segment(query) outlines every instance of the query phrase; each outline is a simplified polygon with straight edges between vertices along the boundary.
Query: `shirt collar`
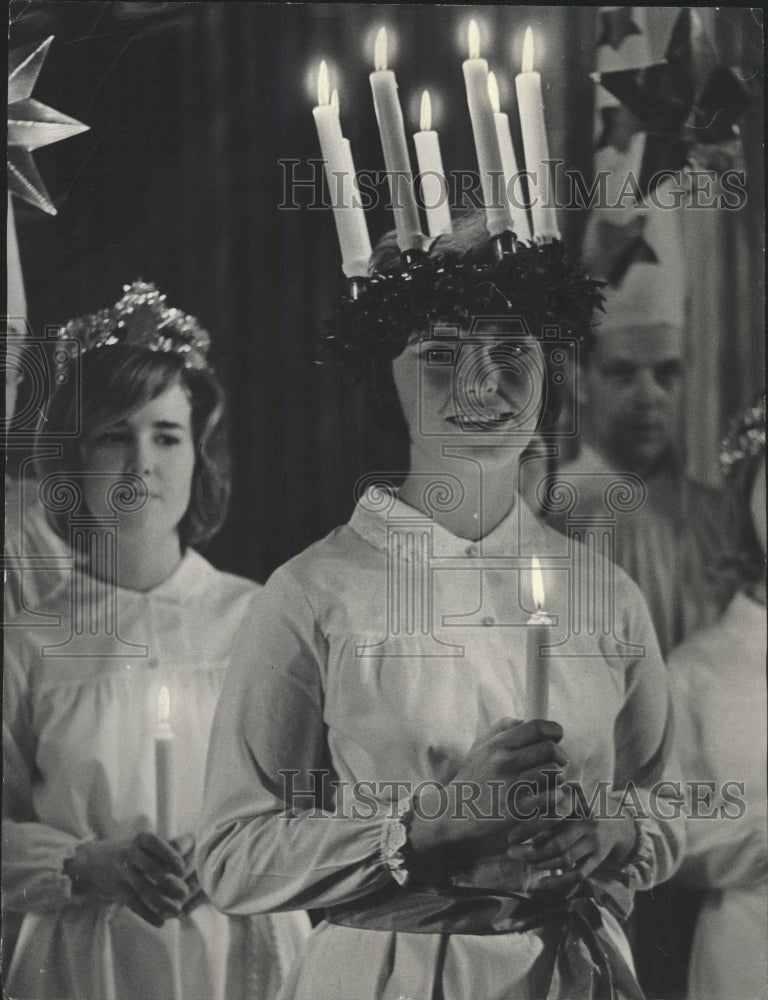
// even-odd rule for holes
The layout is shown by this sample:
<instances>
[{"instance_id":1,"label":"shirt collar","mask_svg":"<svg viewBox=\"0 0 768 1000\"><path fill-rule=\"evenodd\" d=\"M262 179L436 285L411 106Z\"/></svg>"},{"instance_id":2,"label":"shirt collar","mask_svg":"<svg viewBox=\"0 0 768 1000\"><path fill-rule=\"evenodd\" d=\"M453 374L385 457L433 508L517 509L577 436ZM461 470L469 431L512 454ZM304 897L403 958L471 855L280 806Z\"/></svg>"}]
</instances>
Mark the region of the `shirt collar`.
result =
<instances>
[{"instance_id":1,"label":"shirt collar","mask_svg":"<svg viewBox=\"0 0 768 1000\"><path fill-rule=\"evenodd\" d=\"M116 592L121 602L144 602L148 600L175 603L182 603L205 587L208 581L206 571L209 567L207 561L193 549L188 546L178 565L167 579L152 589L144 591L109 585L102 581L95 589L89 583L85 584L93 596L89 599L104 600L111 599L111 595ZM90 580L89 574L81 567L77 572L82 581ZM68 577L63 588L57 588L56 594L63 590L68 594L70 585Z\"/></svg>"},{"instance_id":2,"label":"shirt collar","mask_svg":"<svg viewBox=\"0 0 768 1000\"><path fill-rule=\"evenodd\" d=\"M431 532L431 555L453 558L504 555L534 555L545 550L547 546L544 527L518 495L511 511L491 532L476 541L454 535L430 516L410 506L398 498L394 492L372 487L359 499L349 523L352 529L377 549L388 551L388 538L393 532L404 533L421 530ZM406 558L420 558L421 545L405 546L401 549Z\"/></svg>"}]
</instances>

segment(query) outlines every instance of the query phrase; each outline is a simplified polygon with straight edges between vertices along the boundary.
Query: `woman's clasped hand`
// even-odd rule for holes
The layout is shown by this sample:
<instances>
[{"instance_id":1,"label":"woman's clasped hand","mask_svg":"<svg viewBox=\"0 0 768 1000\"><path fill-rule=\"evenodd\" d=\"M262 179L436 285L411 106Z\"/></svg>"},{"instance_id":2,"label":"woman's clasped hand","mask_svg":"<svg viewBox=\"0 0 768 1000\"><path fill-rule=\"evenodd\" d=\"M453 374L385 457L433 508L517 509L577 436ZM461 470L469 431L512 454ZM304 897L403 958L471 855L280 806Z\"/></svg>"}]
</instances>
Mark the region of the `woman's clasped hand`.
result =
<instances>
[{"instance_id":1,"label":"woman's clasped hand","mask_svg":"<svg viewBox=\"0 0 768 1000\"><path fill-rule=\"evenodd\" d=\"M142 832L133 837L118 841L95 841L80 845L73 856L65 862L65 870L72 881L74 893L124 905L152 926L161 927L169 918L178 916L197 893L196 877L189 865L192 846L185 843L192 837L182 838L172 844L152 832Z\"/></svg>"},{"instance_id":2,"label":"woman's clasped hand","mask_svg":"<svg viewBox=\"0 0 768 1000\"><path fill-rule=\"evenodd\" d=\"M606 861L615 861L617 866L626 860L635 844L636 828L632 817L570 815L555 821L542 819L543 829L521 844L517 841L513 831L508 838L507 856L513 860L525 862L534 868L554 873L537 883L536 889L543 891L568 892Z\"/></svg>"},{"instance_id":3,"label":"woman's clasped hand","mask_svg":"<svg viewBox=\"0 0 768 1000\"><path fill-rule=\"evenodd\" d=\"M429 787L419 795L419 807L415 810L410 830L411 847L417 855L438 846L497 835L501 827L519 841L526 840L541 830L548 816L550 826L564 800L562 777L568 759L559 744L564 731L558 723L545 720L521 721L505 716L475 741L448 789L447 808L440 809L437 800L441 793L438 789ZM462 822L454 822L458 814Z\"/></svg>"},{"instance_id":4,"label":"woman's clasped hand","mask_svg":"<svg viewBox=\"0 0 768 1000\"><path fill-rule=\"evenodd\" d=\"M554 721L543 720L521 721L505 716L474 742L461 768L445 791L430 786L420 793L410 828L410 843L415 858L427 857L432 851L470 841L498 842L500 828L504 833L503 850L512 862L529 864L533 869L558 873L537 881L536 890L568 892L611 856L619 861L629 856L637 834L632 818L583 815L572 811L574 799L569 784L563 780L568 760L561 744L564 729ZM443 795L443 809L438 800Z\"/></svg>"}]
</instances>

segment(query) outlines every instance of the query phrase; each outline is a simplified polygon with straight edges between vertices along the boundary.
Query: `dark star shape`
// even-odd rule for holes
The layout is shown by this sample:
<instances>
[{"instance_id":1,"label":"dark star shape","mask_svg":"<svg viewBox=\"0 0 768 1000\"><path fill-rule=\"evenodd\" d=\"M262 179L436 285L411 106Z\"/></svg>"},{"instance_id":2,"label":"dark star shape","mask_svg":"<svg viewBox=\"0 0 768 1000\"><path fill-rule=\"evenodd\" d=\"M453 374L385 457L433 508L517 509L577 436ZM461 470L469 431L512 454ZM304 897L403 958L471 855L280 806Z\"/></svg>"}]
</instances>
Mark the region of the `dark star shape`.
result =
<instances>
[{"instance_id":1,"label":"dark star shape","mask_svg":"<svg viewBox=\"0 0 768 1000\"><path fill-rule=\"evenodd\" d=\"M752 99L750 88L734 68L719 65L716 53L705 31L698 11L684 7L676 19L664 61L644 68L600 74L596 77L601 84L630 110L648 136L640 179L641 192L645 197L656 185L659 172L663 170L678 170L691 162L716 162L718 158L712 156L713 147L721 147L720 163L731 164L733 144L740 139L737 121ZM703 145L711 147L703 152L696 148Z\"/></svg>"},{"instance_id":2,"label":"dark star shape","mask_svg":"<svg viewBox=\"0 0 768 1000\"><path fill-rule=\"evenodd\" d=\"M608 45L617 51L625 38L634 34L641 34L640 29L632 19L632 7L621 7L615 10L603 10L598 13L600 25L600 35L597 43L598 47Z\"/></svg>"},{"instance_id":3,"label":"dark star shape","mask_svg":"<svg viewBox=\"0 0 768 1000\"><path fill-rule=\"evenodd\" d=\"M607 106L600 109L601 130L594 149L598 150L612 146L622 153L626 153L630 146L633 135L642 130L641 125L629 109L623 106Z\"/></svg>"},{"instance_id":4,"label":"dark star shape","mask_svg":"<svg viewBox=\"0 0 768 1000\"><path fill-rule=\"evenodd\" d=\"M647 217L639 215L627 225L618 225L606 219L598 219L594 244L586 262L592 273L603 276L611 287L618 287L633 264L641 262L658 263L658 257L644 237Z\"/></svg>"}]
</instances>

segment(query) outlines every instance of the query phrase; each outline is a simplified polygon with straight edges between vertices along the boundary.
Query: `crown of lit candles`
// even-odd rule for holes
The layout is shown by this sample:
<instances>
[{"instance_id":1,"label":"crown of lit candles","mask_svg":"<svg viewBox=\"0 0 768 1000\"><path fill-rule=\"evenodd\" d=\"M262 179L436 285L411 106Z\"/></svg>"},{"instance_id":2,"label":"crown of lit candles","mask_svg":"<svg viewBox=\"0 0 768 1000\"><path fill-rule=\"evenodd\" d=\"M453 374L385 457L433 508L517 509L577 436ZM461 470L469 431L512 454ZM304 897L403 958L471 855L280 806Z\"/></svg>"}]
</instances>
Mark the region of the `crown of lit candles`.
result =
<instances>
[{"instance_id":1,"label":"crown of lit candles","mask_svg":"<svg viewBox=\"0 0 768 1000\"><path fill-rule=\"evenodd\" d=\"M526 28L521 70L515 79L529 196L528 212L522 210L516 185L519 173L507 116L501 112L497 82L480 53L480 31L474 18L467 27L468 56L462 66L489 234L492 238L507 234L541 243L560 238L554 208L547 196L546 180L549 158L540 73L535 71L532 28ZM383 25L377 32L374 48L374 70L369 76L392 201L398 246L405 256L423 250L428 242L422 231L395 72L388 67L388 31ZM371 244L361 204L344 200L357 189L349 142L341 134L337 93L330 94L327 67L323 60L318 75L318 103L314 111L342 255L342 269L351 280L367 276ZM432 129L429 91L422 92L420 128L414 135L422 202L431 238L451 231L448 191L437 132Z\"/></svg>"}]
</instances>

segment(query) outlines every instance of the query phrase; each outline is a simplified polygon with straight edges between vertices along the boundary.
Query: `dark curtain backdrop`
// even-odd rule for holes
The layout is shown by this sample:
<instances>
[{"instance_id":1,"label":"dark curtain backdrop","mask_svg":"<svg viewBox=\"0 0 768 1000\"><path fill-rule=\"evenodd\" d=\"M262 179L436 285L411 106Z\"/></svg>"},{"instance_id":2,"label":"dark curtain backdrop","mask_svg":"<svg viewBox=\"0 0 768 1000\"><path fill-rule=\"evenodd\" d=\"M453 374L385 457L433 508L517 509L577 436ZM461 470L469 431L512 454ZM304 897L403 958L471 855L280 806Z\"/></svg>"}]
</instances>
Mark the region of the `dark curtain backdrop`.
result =
<instances>
[{"instance_id":1,"label":"dark curtain backdrop","mask_svg":"<svg viewBox=\"0 0 768 1000\"><path fill-rule=\"evenodd\" d=\"M397 34L396 69L410 135L418 126L408 109L426 85L440 98L442 113L437 121L446 169L470 169L476 164L460 68L467 46L459 31L474 14L482 21L485 54L498 74L507 111L525 27L530 22L543 45L537 61L543 75L551 152L589 174L592 161L592 84L596 7L493 7L56 2L11 4L11 47L56 35L33 96L90 125L90 131L34 154L60 213L53 219L17 202L17 224L32 328L40 336L48 325L114 303L124 282L140 277L157 282L171 303L197 315L214 336L213 360L228 392L236 473L230 520L208 553L217 565L263 581L275 567L349 516L357 476L389 460L370 444L370 427L359 398L340 391L334 372L313 365L313 341L342 284L337 245L330 209L279 210L284 199L281 157L301 160L297 175L308 177L307 159L319 157L308 82L324 56L338 72L342 125L359 169L382 169L383 163L367 75L372 69L371 34L384 22ZM740 348L726 359L726 383L706 388L723 396L724 414L750 397L761 380L762 310L751 297L733 333ZM739 226L746 274L731 276L740 289L759 289L761 280L762 214L761 109L752 109L746 127L754 195ZM725 55L756 73L762 67L761 26L749 10L710 12ZM379 206L367 219L373 241L392 225L391 213ZM569 212L561 220L566 239L579 241L584 213Z\"/></svg>"}]
</instances>

